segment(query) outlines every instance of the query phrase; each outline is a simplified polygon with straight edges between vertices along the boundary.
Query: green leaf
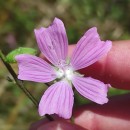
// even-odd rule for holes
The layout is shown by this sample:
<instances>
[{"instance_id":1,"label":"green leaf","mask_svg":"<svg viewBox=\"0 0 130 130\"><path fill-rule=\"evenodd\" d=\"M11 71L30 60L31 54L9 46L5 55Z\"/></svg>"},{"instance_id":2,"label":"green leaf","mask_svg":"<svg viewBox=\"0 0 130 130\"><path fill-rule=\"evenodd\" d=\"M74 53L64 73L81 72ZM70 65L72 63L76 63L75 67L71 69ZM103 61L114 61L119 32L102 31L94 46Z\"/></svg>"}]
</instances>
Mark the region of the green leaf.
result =
<instances>
[{"instance_id":1,"label":"green leaf","mask_svg":"<svg viewBox=\"0 0 130 130\"><path fill-rule=\"evenodd\" d=\"M16 63L15 56L22 54L26 54L35 55L37 54L37 50L30 48L19 47L19 48L12 51L6 56L6 62L11 63Z\"/></svg>"}]
</instances>

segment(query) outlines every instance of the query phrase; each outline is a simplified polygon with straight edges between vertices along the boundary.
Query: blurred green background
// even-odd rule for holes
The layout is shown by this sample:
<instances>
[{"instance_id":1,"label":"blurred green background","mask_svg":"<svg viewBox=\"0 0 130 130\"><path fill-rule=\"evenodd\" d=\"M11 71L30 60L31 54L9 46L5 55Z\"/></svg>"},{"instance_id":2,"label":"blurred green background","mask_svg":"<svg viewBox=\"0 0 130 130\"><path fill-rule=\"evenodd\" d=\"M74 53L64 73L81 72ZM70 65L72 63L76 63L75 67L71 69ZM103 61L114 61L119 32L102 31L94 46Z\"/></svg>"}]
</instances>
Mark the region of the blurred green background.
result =
<instances>
[{"instance_id":1,"label":"blurred green background","mask_svg":"<svg viewBox=\"0 0 130 130\"><path fill-rule=\"evenodd\" d=\"M121 40L130 39L130 0L98 0L100 1L94 0L35 0L11 0L3 1L5 0L0 0L0 47L2 51L6 54L12 50L21 46L26 47L32 47L37 49L37 46L33 31L35 27L36 28L43 26L47 27L52 21L56 17L62 19L65 25L67 32L69 43L76 43L86 30L93 26L97 27L102 39ZM38 115L37 111L31 102L17 86L12 83L9 83L6 79L7 76L10 76L8 72L0 61L0 121L0 130L24 130L28 129L29 125L40 118ZM39 100L42 94L46 88L43 84L37 83L25 82L26 86L35 97ZM125 93L127 92L123 90L111 89L108 95L115 95ZM76 105L80 105L86 103L86 100L76 95ZM13 63L12 67L17 71L17 65Z\"/></svg>"}]
</instances>

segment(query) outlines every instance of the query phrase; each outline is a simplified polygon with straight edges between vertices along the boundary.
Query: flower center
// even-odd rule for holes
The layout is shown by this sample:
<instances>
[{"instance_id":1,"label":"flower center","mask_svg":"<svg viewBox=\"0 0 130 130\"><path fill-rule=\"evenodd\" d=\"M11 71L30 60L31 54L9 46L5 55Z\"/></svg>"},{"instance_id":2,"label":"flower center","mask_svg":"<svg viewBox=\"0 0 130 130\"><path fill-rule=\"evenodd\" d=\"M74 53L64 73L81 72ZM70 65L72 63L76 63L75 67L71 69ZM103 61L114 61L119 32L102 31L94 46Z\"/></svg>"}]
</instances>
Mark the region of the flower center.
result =
<instances>
[{"instance_id":1,"label":"flower center","mask_svg":"<svg viewBox=\"0 0 130 130\"><path fill-rule=\"evenodd\" d=\"M57 78L62 78L64 75L64 71L62 69L58 69L60 70L56 71Z\"/></svg>"},{"instance_id":2,"label":"flower center","mask_svg":"<svg viewBox=\"0 0 130 130\"><path fill-rule=\"evenodd\" d=\"M65 78L68 80L72 80L74 73L73 69L68 67L69 68L62 69L58 69L58 71L56 71L57 77L58 78L60 79Z\"/></svg>"},{"instance_id":3,"label":"flower center","mask_svg":"<svg viewBox=\"0 0 130 130\"><path fill-rule=\"evenodd\" d=\"M73 70L71 68L67 68L65 71L65 76L68 80L72 80L72 78L74 74Z\"/></svg>"}]
</instances>

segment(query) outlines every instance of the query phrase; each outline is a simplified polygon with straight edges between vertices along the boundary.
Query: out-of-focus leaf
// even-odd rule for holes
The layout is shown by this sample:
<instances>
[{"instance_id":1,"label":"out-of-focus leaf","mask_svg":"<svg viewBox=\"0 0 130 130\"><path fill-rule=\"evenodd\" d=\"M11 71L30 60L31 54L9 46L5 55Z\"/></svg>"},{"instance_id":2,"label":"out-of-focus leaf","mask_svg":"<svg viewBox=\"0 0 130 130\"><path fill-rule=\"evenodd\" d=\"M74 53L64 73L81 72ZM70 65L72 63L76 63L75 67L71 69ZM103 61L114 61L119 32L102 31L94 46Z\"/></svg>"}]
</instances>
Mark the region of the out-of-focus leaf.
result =
<instances>
[{"instance_id":1,"label":"out-of-focus leaf","mask_svg":"<svg viewBox=\"0 0 130 130\"><path fill-rule=\"evenodd\" d=\"M15 56L22 54L25 54L36 55L37 51L37 50L30 48L19 47L19 48L12 51L6 56L6 61L9 63L16 63Z\"/></svg>"}]
</instances>

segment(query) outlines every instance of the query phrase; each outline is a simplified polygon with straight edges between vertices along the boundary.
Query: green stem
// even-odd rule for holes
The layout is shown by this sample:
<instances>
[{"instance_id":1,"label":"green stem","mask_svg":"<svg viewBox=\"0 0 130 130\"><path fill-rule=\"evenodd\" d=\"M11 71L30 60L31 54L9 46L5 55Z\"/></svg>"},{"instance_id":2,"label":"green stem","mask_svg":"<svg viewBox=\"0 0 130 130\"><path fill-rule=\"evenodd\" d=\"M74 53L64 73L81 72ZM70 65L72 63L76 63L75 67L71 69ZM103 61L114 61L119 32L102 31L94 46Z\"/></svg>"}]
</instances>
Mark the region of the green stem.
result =
<instances>
[{"instance_id":1,"label":"green stem","mask_svg":"<svg viewBox=\"0 0 130 130\"><path fill-rule=\"evenodd\" d=\"M32 95L24 86L23 81L18 79L16 74L12 68L11 65L6 62L6 59L4 55L0 49L0 57L2 61L8 70L10 74L11 74L17 85L26 95L33 103L38 109L38 102ZM53 121L54 119L49 115L47 114L45 115L46 117L49 121Z\"/></svg>"}]
</instances>

